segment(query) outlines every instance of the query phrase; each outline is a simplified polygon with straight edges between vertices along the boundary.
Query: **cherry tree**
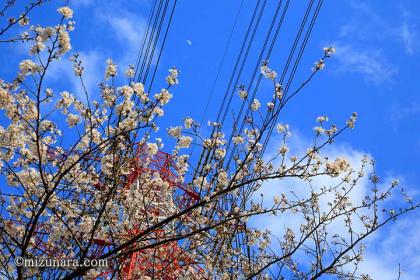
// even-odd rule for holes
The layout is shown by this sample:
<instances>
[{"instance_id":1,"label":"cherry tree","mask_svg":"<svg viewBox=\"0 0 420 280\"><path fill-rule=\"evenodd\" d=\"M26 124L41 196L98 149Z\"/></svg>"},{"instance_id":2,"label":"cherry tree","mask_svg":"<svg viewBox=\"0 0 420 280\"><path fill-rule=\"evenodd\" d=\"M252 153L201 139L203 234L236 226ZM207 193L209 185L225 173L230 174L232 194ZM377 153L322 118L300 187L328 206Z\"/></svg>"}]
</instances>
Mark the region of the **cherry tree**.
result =
<instances>
[{"instance_id":1,"label":"cherry tree","mask_svg":"<svg viewBox=\"0 0 420 280\"><path fill-rule=\"evenodd\" d=\"M13 79L1 80L0 105L3 120L0 129L0 161L1 175L7 183L1 187L0 244L0 275L6 279L165 279L317 279L325 275L346 279L370 279L369 275L360 274L357 269L363 259L364 241L385 225L419 206L398 186L398 181L381 183L376 173L374 160L365 155L357 169L345 157L329 158L322 153L341 134L355 127L357 116L354 112L342 126L330 124L327 116L319 116L314 123L314 140L304 153L295 155L288 143L291 136L289 125L277 121L279 114L325 66L326 61L335 53L334 47L326 47L305 81L294 91L288 91L279 83L276 71L266 63L261 64L261 74L273 84L271 99L266 103L250 96L245 87L239 87L237 98L243 100L251 110L243 128L234 130L232 137L227 136L218 122L209 122L210 136L201 135L198 121L187 117L167 129L168 137L176 144L163 146L164 140L155 137L166 106L173 98L176 103L176 87L182 77L176 67L170 69L158 92L146 92L144 85L134 80L135 68L120 69L111 58L104 62L104 78L98 88L99 98L93 100L85 85L84 63L71 46L70 34L75 28L72 9L66 5L56 11L57 25L43 26L30 21L31 14L41 10L46 1L39 0L31 3L19 16L5 20L16 1L7 1L1 8L0 19L7 23L0 30L1 42L7 44L25 43L30 46L28 57L19 63L18 72ZM72 61L74 74L84 92L84 99L67 91L58 92L49 87L45 77L53 65L68 59ZM46 258L84 260L108 260L107 266L32 267L16 266L16 258ZM255 217L279 217L298 221L298 227L284 227L283 234L276 235L252 222ZM257 194L266 184L279 185L293 179L308 190L305 195L276 188L272 202ZM369 181L369 192L361 199L352 199L361 181ZM265 153L265 142L271 138L273 127L280 144L269 153ZM165 173L155 166L162 155L171 162ZM199 161L189 157L191 144L203 152ZM317 185L317 178L329 178L329 185ZM121 84L118 76L127 75L128 84ZM336 231L337 224L344 230Z\"/></svg>"}]
</instances>

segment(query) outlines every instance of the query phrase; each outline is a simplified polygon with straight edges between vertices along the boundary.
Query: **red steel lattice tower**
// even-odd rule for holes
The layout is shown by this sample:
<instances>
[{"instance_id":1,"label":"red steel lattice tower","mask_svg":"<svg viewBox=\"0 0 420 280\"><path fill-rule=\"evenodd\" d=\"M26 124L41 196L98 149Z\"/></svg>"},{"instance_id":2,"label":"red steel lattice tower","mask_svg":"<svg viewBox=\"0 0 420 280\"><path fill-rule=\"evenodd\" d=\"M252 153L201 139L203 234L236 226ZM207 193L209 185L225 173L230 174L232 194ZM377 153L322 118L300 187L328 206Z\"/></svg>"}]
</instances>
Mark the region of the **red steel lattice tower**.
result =
<instances>
[{"instance_id":1,"label":"red steel lattice tower","mask_svg":"<svg viewBox=\"0 0 420 280\"><path fill-rule=\"evenodd\" d=\"M138 273L152 277L153 279L172 280L178 279L178 275L184 270L189 270L200 271L201 269L188 255L179 245L177 241L165 243L154 248L134 252L128 257L121 261L123 264L122 270L124 279L130 280L139 279ZM161 178L167 183L172 191L179 191L184 192L176 206L180 208L186 207L199 200L199 196L191 189L180 183L176 174L175 163L171 155L159 150L156 155L144 166L142 166L145 153L143 149L139 148L136 158L134 170L130 174L127 181L126 188L131 188L142 174L150 174L158 172ZM155 217L158 220L165 218L166 211L165 206L170 203L164 199L169 199L159 192L161 192L160 186L156 186L155 193L155 204L147 210L148 214ZM164 239L165 230L160 229L153 232L153 238L156 243ZM139 228L135 228L130 232L133 236L143 230Z\"/></svg>"},{"instance_id":2,"label":"red steel lattice tower","mask_svg":"<svg viewBox=\"0 0 420 280\"><path fill-rule=\"evenodd\" d=\"M117 260L121 277L126 280L135 280L140 279L140 275L163 280L175 280L179 278L178 276L187 270L193 272L202 274L202 268L189 256L188 252L184 251L177 241L172 241L163 243L155 247L137 251L134 249L140 244L135 244L129 248L127 252L135 251ZM173 157L169 154L159 150L156 155L151 158L146 155L144 150L139 146L132 171L127 177L126 184L122 187L128 190L135 185L140 176L145 175L159 174L160 178L168 184L171 193L179 192L177 200L174 204L176 208L181 209L187 207L199 200L199 196L194 190L179 182ZM51 257L58 257L63 255L45 241L51 233L50 227L45 224L40 224L37 228L34 247ZM155 199L155 203L150 208L146 210L148 215L152 216L157 220L165 218L167 198L174 202L174 198L161 195L161 186L156 186L153 190ZM90 258L94 259L112 249L111 240L98 239L94 239L90 254ZM115 262L108 268L98 275L96 279L108 279L115 277L117 268ZM149 235L155 243L165 239L165 227L154 231ZM128 231L128 237L133 237L147 228L134 227ZM96 191L102 191L103 189L100 185L94 186ZM50 155L57 156L57 151L49 150Z\"/></svg>"}]
</instances>

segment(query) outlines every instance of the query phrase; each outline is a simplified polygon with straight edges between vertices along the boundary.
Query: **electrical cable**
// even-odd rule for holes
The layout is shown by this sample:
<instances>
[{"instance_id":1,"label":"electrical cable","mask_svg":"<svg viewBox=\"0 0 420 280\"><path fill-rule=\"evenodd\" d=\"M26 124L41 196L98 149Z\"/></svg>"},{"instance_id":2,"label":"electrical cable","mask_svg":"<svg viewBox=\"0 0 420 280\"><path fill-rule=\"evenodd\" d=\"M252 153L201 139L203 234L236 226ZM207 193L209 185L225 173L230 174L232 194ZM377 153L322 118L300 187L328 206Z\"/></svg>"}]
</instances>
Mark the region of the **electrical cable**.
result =
<instances>
[{"instance_id":1,"label":"electrical cable","mask_svg":"<svg viewBox=\"0 0 420 280\"><path fill-rule=\"evenodd\" d=\"M153 85L153 84L158 67L160 60L165 44L168 33L172 22L173 17L177 2L177 0L175 0L173 5L169 20L168 25L167 25L163 40L158 56L155 69L154 70L152 78L148 89L147 92L150 92Z\"/></svg>"}]
</instances>

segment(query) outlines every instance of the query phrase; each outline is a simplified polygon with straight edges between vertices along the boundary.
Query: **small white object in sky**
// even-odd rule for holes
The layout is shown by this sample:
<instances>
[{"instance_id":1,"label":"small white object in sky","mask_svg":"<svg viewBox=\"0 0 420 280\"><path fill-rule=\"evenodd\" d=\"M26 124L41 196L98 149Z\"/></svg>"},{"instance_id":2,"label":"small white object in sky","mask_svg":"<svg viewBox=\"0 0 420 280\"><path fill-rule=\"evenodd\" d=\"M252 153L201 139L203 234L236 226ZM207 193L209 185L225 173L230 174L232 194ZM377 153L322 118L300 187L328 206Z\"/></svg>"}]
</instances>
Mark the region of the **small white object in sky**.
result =
<instances>
[{"instance_id":1,"label":"small white object in sky","mask_svg":"<svg viewBox=\"0 0 420 280\"><path fill-rule=\"evenodd\" d=\"M192 45L192 41L190 40L186 40L187 44L191 46Z\"/></svg>"}]
</instances>

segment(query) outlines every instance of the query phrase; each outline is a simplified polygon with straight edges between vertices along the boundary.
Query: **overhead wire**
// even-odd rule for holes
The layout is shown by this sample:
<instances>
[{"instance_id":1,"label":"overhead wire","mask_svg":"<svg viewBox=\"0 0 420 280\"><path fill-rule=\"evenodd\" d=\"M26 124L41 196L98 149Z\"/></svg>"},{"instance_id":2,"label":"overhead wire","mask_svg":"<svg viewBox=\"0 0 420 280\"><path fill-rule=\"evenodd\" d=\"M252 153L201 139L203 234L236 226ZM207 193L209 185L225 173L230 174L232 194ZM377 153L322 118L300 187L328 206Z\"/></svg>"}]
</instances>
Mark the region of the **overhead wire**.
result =
<instances>
[{"instance_id":1,"label":"overhead wire","mask_svg":"<svg viewBox=\"0 0 420 280\"><path fill-rule=\"evenodd\" d=\"M223 53L222 57L220 61L216 75L212 85L210 93L207 100L205 108L202 115L199 124L198 131L197 133L199 134L203 125L204 120L207 114L208 108L212 99L216 86L218 80L221 72L222 67L224 63L229 47L230 47L232 38L238 22L239 17L243 8L244 0L241 0L241 2L235 17L233 26L232 27L226 44ZM191 149L190 156L194 154L195 146L196 148L195 142Z\"/></svg>"},{"instance_id":2,"label":"overhead wire","mask_svg":"<svg viewBox=\"0 0 420 280\"><path fill-rule=\"evenodd\" d=\"M235 88L237 87L247 60L250 51L253 43L261 20L268 0L264 0L263 6L258 16L257 21L257 22L252 33L251 38L248 44L244 58L242 61L238 74L233 87L231 83L229 84L227 92L229 91L229 88L232 88L226 108L223 114L222 120L218 119L215 121L221 125L219 126L223 126L226 117L235 92Z\"/></svg>"},{"instance_id":3,"label":"overhead wire","mask_svg":"<svg viewBox=\"0 0 420 280\"><path fill-rule=\"evenodd\" d=\"M296 62L293 67L292 72L289 79L284 91L283 100L286 98L295 75L301 59L309 39L318 16L324 0L320 0L317 6L313 16L301 47ZM277 120L279 116L279 113L277 112L270 126L269 133L266 135L265 140L263 146L262 153L264 153L268 143L271 136ZM281 103L280 106L284 106L284 103Z\"/></svg>"},{"instance_id":4,"label":"overhead wire","mask_svg":"<svg viewBox=\"0 0 420 280\"><path fill-rule=\"evenodd\" d=\"M140 72L137 77L137 81L139 82L143 81L143 73L145 70L146 63L150 54L149 53L151 45L154 40L156 29L160 15L162 7L164 1L160 0L158 8L152 25L152 29L149 36L146 49L145 52L141 65L140 70Z\"/></svg>"},{"instance_id":5,"label":"overhead wire","mask_svg":"<svg viewBox=\"0 0 420 280\"><path fill-rule=\"evenodd\" d=\"M233 35L243 6L244 0L242 0L240 4L239 8L236 14L233 26L231 30L226 44L223 53L221 60L219 64L215 79L214 79L208 99L204 110L200 121L200 128L203 124L203 122L205 117L212 97L214 93L215 88L221 72L222 67L232 40Z\"/></svg>"},{"instance_id":6,"label":"overhead wire","mask_svg":"<svg viewBox=\"0 0 420 280\"><path fill-rule=\"evenodd\" d=\"M159 24L153 45L150 53L149 58L145 72L142 83L146 85L147 80L149 72L150 69L155 55L155 51L158 44L159 39L160 35L163 25L167 11L167 10L169 3L170 0L166 0L163 12L162 11L162 15L160 18ZM157 68L157 65L154 67Z\"/></svg>"},{"instance_id":7,"label":"overhead wire","mask_svg":"<svg viewBox=\"0 0 420 280\"><path fill-rule=\"evenodd\" d=\"M150 92L152 88L155 77L163 50L165 46L165 44L167 37L172 21L176 6L177 2L177 0L175 0L173 5L172 8L168 24L167 25L163 40L161 45L159 53L157 59L156 63L156 67L154 69L151 81L148 89L147 92Z\"/></svg>"},{"instance_id":8,"label":"overhead wire","mask_svg":"<svg viewBox=\"0 0 420 280\"><path fill-rule=\"evenodd\" d=\"M145 88L147 87L145 83L147 78L147 74L150 70L152 64L152 60L155 56L154 54L159 41L162 41L156 62L154 64L153 74L148 86L148 90L149 93L152 87L166 41L169 31L171 25L174 17L177 0L174 0L169 19L167 22L165 33L162 40L161 39L161 30L166 18L166 12L168 4L171 0L166 0L165 8L161 13L164 0L155 0L149 14L146 29L141 42L135 67L134 76L130 82L136 81L137 82L142 82ZM134 98L135 102L135 106L139 106L141 100L136 95ZM138 130L133 134L137 137Z\"/></svg>"},{"instance_id":9,"label":"overhead wire","mask_svg":"<svg viewBox=\"0 0 420 280\"><path fill-rule=\"evenodd\" d=\"M287 92L290 87L292 81L295 74L301 58L308 41L314 25L319 13L323 0L320 0L314 14L308 29L296 60L291 73L290 78L287 84ZM272 132L272 128L273 128L278 117L279 109L276 114L277 114L274 118L271 123L270 132L268 136L267 134L266 142L270 137ZM239 232L238 236L235 238L241 239L246 241L246 234ZM267 143L264 143L263 149L260 154L260 156L262 156L267 146ZM249 188L248 197L251 192L252 189L255 184L251 184L251 185ZM247 246L242 246L242 247L245 251L250 249L245 247ZM267 116L269 116L269 112L267 112ZM285 104L280 104L281 107ZM288 95L287 94L286 92L284 96ZM244 245L247 242L243 242Z\"/></svg>"},{"instance_id":10,"label":"overhead wire","mask_svg":"<svg viewBox=\"0 0 420 280\"><path fill-rule=\"evenodd\" d=\"M226 102L226 98L228 97L229 89L232 84L234 78L241 58L250 33L255 20L257 12L258 12L261 0L257 0L255 7L254 7L250 22L249 23L243 40L241 46L239 53L235 62L234 67L229 80L227 88L225 92L217 115L216 122L220 119L220 115L223 109ZM197 167L194 172L193 178L195 178L197 173L201 173L200 169L207 161L209 157L209 151L203 148L200 155L198 162ZM210 135L214 135L215 130L214 126ZM203 160L205 161L203 164Z\"/></svg>"},{"instance_id":11,"label":"overhead wire","mask_svg":"<svg viewBox=\"0 0 420 280\"><path fill-rule=\"evenodd\" d=\"M134 77L136 77L141 58L143 53L146 40L147 39L150 27L153 17L157 2L157 0L155 0L152 8L150 11L146 25L146 29L144 34L143 35L141 44L137 57L135 67Z\"/></svg>"},{"instance_id":12,"label":"overhead wire","mask_svg":"<svg viewBox=\"0 0 420 280\"><path fill-rule=\"evenodd\" d=\"M263 47L258 60L257 61L251 80L248 85L247 89L248 93L251 89L257 73L261 65L263 54L267 46L268 41L271 36L272 30L273 29L281 7L282 1L279 1L279 4L274 15L270 28ZM264 60L269 60L273 49L275 45L282 25L290 3L290 0L287 0L282 13L279 21L276 28L275 33L272 39L269 50ZM262 74L260 74L256 85L253 91L252 97L250 99L251 101L255 97L259 87L262 78ZM250 106L249 104L244 117L241 121L240 127L239 131L242 131L245 123L250 111ZM236 127L235 126L229 138L227 146L226 151L229 151L235 133ZM243 109L247 101L244 99L241 106L238 116L239 119L242 114ZM227 165L229 165L232 158L231 156L228 161Z\"/></svg>"},{"instance_id":13,"label":"overhead wire","mask_svg":"<svg viewBox=\"0 0 420 280\"><path fill-rule=\"evenodd\" d=\"M225 92L224 99L221 105L221 110L219 110L216 121L218 128L214 127L211 136L217 131L221 131L225 120L233 99L234 93L235 95L235 90L239 82L247 60L256 35L267 4L267 0L264 0L263 4L258 14L256 23L252 31L250 39L246 48L244 56L241 62L240 60L243 50L244 44L242 45L240 54L237 60L230 80ZM204 162L202 166L204 167L208 162L212 162L214 157L215 151L213 150L208 151ZM229 97L221 120L220 118L226 99L226 97ZM235 76L235 72L237 72L235 81L232 85L233 80ZM240 66L238 72L237 69L240 62ZM249 35L249 31L247 33L246 39ZM247 43L245 39L243 43Z\"/></svg>"},{"instance_id":14,"label":"overhead wire","mask_svg":"<svg viewBox=\"0 0 420 280\"><path fill-rule=\"evenodd\" d=\"M313 5L314 0L310 0L305 12L303 19L301 21L300 26L296 35L290 51L285 65L283 68L282 74L280 78L280 83L282 83L290 66L293 57L305 26L309 15ZM233 158L235 153L235 146L231 152L227 162L225 168L228 169ZM247 113L242 120L242 125L241 123L240 131L242 131L247 119L250 112L250 106L248 106ZM258 81L253 93L252 98L254 98L258 89L260 83L262 79L262 75L260 74ZM265 123L269 120L270 116L270 111L267 111L265 119L263 123ZM270 48L270 56L273 49L274 43ZM270 57L268 56L267 60ZM271 129L271 125L269 129Z\"/></svg>"}]
</instances>

